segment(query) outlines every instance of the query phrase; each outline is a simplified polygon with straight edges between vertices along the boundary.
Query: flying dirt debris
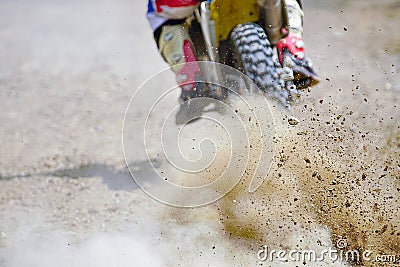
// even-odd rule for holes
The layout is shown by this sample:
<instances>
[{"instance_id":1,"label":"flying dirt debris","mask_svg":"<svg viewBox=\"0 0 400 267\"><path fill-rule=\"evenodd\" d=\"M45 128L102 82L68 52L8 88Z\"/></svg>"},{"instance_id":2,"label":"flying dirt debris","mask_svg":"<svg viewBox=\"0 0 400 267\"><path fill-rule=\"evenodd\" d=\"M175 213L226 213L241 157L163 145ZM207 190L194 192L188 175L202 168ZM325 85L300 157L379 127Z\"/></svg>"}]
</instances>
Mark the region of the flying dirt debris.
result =
<instances>
[{"instance_id":1,"label":"flying dirt debris","mask_svg":"<svg viewBox=\"0 0 400 267\"><path fill-rule=\"evenodd\" d=\"M248 164L238 185L220 200L198 208L184 209L165 205L148 196L129 176L121 146L123 119L129 100L145 80L167 67L159 56L145 17L147 5L144 1L15 1L0 1L0 104L2 108L0 115L0 266L304 266L350 266L398 266L400 257L400 97L400 36L398 32L400 8L399 1L391 0L379 1L304 1L304 38L322 81L311 90L303 93L300 103L292 105L290 112L285 112L277 105L271 104L275 125L273 161L268 176L253 193L248 193L253 171L260 162L255 156L261 145L249 130L248 156ZM217 166L196 180L197 186L218 176L228 162L228 135L221 135L215 148L200 134L214 137L225 129L204 118L180 129L183 155L190 159L212 160L208 151L224 152L217 155ZM179 95L172 92L155 113L147 126L150 146L149 155L134 149L128 165L134 165L137 174L155 179L151 167L169 182L188 182L181 176L168 176L178 171L165 160L153 165L145 163L149 156L153 160L163 159L156 130L172 108L177 106ZM155 83L159 86L175 82L173 72ZM261 124L265 118L250 117L243 118L249 125ZM132 138L128 147L135 149L143 145L143 140ZM134 114L139 120L148 114L140 104ZM338 251L337 258L321 257L324 250ZM280 261L276 255L269 257L272 250L281 251L286 261ZM288 124L291 116L297 118L295 125ZM235 113L240 117L243 110L239 107Z\"/></svg>"}]
</instances>

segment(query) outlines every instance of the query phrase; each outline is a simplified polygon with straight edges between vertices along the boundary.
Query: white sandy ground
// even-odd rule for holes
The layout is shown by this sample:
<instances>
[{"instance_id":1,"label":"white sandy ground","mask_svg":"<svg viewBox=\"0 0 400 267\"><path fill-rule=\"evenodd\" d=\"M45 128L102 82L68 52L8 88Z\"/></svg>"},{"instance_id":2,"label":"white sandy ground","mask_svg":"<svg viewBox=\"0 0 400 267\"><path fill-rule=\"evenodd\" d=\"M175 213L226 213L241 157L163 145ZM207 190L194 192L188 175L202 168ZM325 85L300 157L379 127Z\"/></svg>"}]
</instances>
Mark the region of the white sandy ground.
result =
<instances>
[{"instance_id":1,"label":"white sandy ground","mask_svg":"<svg viewBox=\"0 0 400 267\"><path fill-rule=\"evenodd\" d=\"M149 197L135 185L127 172L122 151L121 139L123 116L131 96L147 78L166 67L158 54L144 15L147 3L136 1L4 1L0 2L0 146L0 266L303 266L303 262L257 261L257 250L265 244L271 249L302 250L312 249L319 252L335 245L341 239L347 239L348 249L371 250L376 254L391 254L400 256L400 203L400 159L399 100L400 36L398 31L400 6L398 1L305 1L307 50L324 82L305 95L292 112L301 121L297 127L288 127L279 110L274 109L278 127L276 158L267 182L252 195L245 191L248 179L221 201L203 208L182 210L166 206ZM186 155L198 156L197 144L185 132ZM138 151L132 159L141 171L151 179L151 172L141 165L146 156ZM319 263L307 262L305 266L348 266L354 264L327 260ZM196 135L213 131L206 121L195 123ZM172 101L153 120L154 125L176 104ZM172 76L158 82L161 86L174 80ZM132 139L131 147L139 146L143 140ZM137 117L144 116L146 111L137 106ZM220 164L210 176L218 174Z\"/></svg>"}]
</instances>

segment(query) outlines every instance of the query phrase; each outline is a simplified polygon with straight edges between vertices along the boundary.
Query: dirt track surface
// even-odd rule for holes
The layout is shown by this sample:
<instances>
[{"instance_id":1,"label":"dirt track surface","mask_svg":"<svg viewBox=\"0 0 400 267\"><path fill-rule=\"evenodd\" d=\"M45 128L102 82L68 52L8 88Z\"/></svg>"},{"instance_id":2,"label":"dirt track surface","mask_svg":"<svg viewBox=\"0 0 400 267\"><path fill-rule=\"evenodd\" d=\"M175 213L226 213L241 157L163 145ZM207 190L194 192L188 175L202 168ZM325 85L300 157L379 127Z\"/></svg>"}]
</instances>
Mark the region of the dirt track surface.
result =
<instances>
[{"instance_id":1,"label":"dirt track surface","mask_svg":"<svg viewBox=\"0 0 400 267\"><path fill-rule=\"evenodd\" d=\"M137 1L72 1L66 2L41 0L34 3L27 1L1 1L0 6L0 103L2 107L0 126L0 266L151 266L257 266L257 249L265 244L274 249L322 249L335 246L339 240L347 239L348 249L371 250L377 255L400 255L400 123L400 35L397 27L400 23L400 1L305 1L305 38L308 55L312 57L323 82L304 95L292 112L301 121L297 127L283 127L270 180L254 195L243 193L239 187L214 205L192 210L173 209L155 201L142 192L131 179L125 166L121 142L122 123L125 110L131 97L144 80L166 67L158 54L145 18L146 3ZM350 263L337 262L308 262L306 266L346 266ZM265 262L264 266L297 266L292 262ZM136 162L142 162L145 155L138 153Z\"/></svg>"}]
</instances>

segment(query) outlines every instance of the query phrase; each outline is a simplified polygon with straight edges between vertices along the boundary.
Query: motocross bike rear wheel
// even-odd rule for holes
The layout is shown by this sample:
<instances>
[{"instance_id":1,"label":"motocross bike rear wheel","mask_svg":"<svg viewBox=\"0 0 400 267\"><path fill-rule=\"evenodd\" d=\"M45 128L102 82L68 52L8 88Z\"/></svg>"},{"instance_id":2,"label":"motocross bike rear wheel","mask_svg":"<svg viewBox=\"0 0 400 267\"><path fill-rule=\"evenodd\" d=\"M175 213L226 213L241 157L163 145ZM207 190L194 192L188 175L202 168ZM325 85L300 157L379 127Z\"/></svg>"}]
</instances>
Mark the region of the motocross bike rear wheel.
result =
<instances>
[{"instance_id":1,"label":"motocross bike rear wheel","mask_svg":"<svg viewBox=\"0 0 400 267\"><path fill-rule=\"evenodd\" d=\"M287 88L283 76L288 75L286 70L282 69L264 30L262 29L260 25L253 23L245 23L237 26L233 29L230 36L231 56L231 65L244 73L262 90L273 97L278 99L282 104L287 105L293 96Z\"/></svg>"}]
</instances>

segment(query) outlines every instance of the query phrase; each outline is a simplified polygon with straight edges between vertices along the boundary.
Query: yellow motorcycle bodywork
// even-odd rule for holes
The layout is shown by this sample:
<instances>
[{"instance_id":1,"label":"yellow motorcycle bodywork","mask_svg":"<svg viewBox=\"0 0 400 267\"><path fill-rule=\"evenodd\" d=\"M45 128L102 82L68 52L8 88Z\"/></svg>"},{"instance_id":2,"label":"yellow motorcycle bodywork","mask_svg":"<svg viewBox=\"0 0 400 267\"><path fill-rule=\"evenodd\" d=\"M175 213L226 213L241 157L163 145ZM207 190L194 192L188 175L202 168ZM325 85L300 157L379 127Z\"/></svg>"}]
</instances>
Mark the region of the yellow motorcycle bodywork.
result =
<instances>
[{"instance_id":1,"label":"yellow motorcycle bodywork","mask_svg":"<svg viewBox=\"0 0 400 267\"><path fill-rule=\"evenodd\" d=\"M259 7L256 0L213 0L210 6L211 16L211 20L215 21L215 28L216 32L217 44L219 45L221 41L226 40L229 36L234 27L240 24L248 22L256 22L259 17Z\"/></svg>"}]
</instances>

